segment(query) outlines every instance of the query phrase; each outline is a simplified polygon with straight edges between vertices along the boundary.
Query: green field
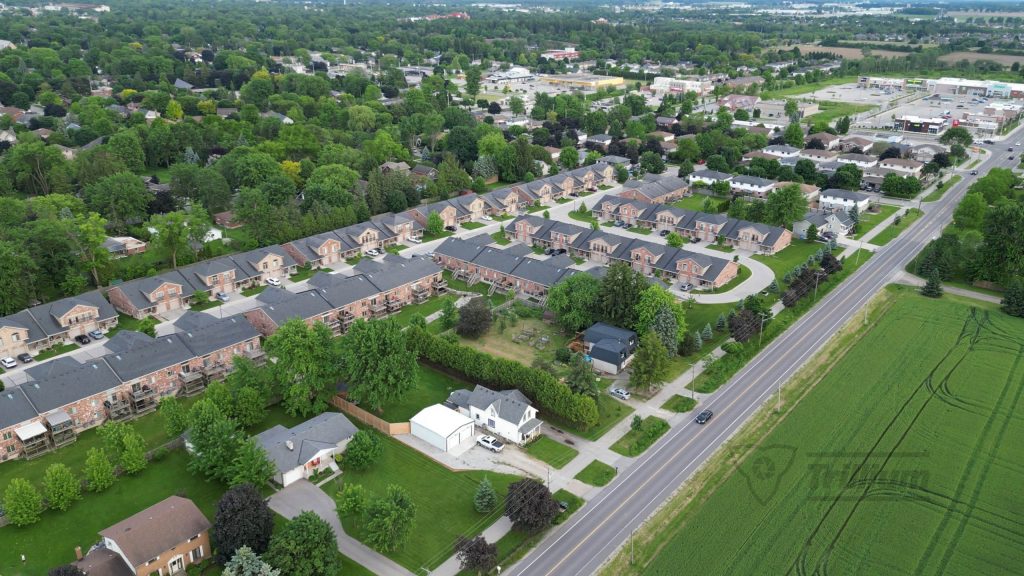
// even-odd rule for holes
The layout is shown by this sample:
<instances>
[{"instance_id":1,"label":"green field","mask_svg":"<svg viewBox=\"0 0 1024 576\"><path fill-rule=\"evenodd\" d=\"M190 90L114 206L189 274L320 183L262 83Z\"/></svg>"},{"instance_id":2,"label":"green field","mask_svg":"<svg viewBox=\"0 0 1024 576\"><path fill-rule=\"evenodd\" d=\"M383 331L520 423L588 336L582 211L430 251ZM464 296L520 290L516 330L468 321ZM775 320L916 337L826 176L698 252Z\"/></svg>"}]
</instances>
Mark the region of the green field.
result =
<instances>
[{"instance_id":1,"label":"green field","mask_svg":"<svg viewBox=\"0 0 1024 576\"><path fill-rule=\"evenodd\" d=\"M407 393L399 400L383 405L379 416L389 422L407 422L420 411L427 406L444 402L453 390L471 387L468 383L454 378L430 367L420 364L418 368L418 382L416 387Z\"/></svg>"},{"instance_id":2,"label":"green field","mask_svg":"<svg viewBox=\"0 0 1024 576\"><path fill-rule=\"evenodd\" d=\"M954 175L940 186L939 186L922 200L925 202L930 202L939 200L948 189L961 180L961 175Z\"/></svg>"},{"instance_id":3,"label":"green field","mask_svg":"<svg viewBox=\"0 0 1024 576\"><path fill-rule=\"evenodd\" d=\"M819 112L805 117L801 120L806 124L813 124L817 122L823 122L830 123L835 120L844 116L850 116L876 108L877 107L872 105L830 101L818 101Z\"/></svg>"},{"instance_id":4,"label":"green field","mask_svg":"<svg viewBox=\"0 0 1024 576\"><path fill-rule=\"evenodd\" d=\"M859 215L858 230L859 236L862 236L874 228L880 223L900 209L898 206L877 204L878 212L865 212Z\"/></svg>"},{"instance_id":5,"label":"green field","mask_svg":"<svg viewBox=\"0 0 1024 576\"><path fill-rule=\"evenodd\" d=\"M681 564L699 566L704 574L1017 574L1024 559L1024 501L1020 497L1024 428L1024 322L958 298L924 299L911 289L891 289L885 293L890 305L795 408L738 465L729 457L724 481L705 498L699 493L682 514L671 521L679 529L652 536L661 551L634 573L676 575Z\"/></svg>"},{"instance_id":6,"label":"green field","mask_svg":"<svg viewBox=\"0 0 1024 576\"><path fill-rule=\"evenodd\" d=\"M560 470L578 455L578 451L571 447L553 440L546 436L541 435L535 440L531 442L526 446L525 451L531 456L548 464L552 467Z\"/></svg>"},{"instance_id":7,"label":"green field","mask_svg":"<svg viewBox=\"0 0 1024 576\"><path fill-rule=\"evenodd\" d=\"M758 254L751 257L765 264L773 270L780 285L784 276L798 265L806 262L808 257L822 248L825 244L794 239L791 244L786 248L774 255L764 255Z\"/></svg>"},{"instance_id":8,"label":"green field","mask_svg":"<svg viewBox=\"0 0 1024 576\"><path fill-rule=\"evenodd\" d=\"M921 211L914 208L911 208L906 210L898 227L894 222L884 229L869 241L871 243L880 246L882 246L893 240L897 236L905 230L922 215Z\"/></svg>"},{"instance_id":9,"label":"green field","mask_svg":"<svg viewBox=\"0 0 1024 576\"><path fill-rule=\"evenodd\" d=\"M637 430L630 429L611 446L611 450L625 456L637 456L641 454L670 429L666 421L655 416L649 416L642 419L641 427Z\"/></svg>"},{"instance_id":10,"label":"green field","mask_svg":"<svg viewBox=\"0 0 1024 576\"><path fill-rule=\"evenodd\" d=\"M617 469L598 460L593 460L574 477L575 479L590 485L598 487L608 485L617 473Z\"/></svg>"}]
</instances>

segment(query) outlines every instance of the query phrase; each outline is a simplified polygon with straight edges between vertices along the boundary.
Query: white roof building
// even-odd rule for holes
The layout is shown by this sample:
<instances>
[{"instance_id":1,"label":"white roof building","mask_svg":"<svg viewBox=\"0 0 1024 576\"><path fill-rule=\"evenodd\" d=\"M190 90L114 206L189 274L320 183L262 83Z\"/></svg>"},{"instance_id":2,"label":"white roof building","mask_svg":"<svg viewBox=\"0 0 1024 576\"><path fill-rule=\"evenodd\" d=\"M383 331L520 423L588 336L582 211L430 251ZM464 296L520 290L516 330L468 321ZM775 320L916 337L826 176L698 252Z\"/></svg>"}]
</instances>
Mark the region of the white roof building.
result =
<instances>
[{"instance_id":1,"label":"white roof building","mask_svg":"<svg viewBox=\"0 0 1024 576\"><path fill-rule=\"evenodd\" d=\"M435 404L425 408L415 415L410 421L410 431L412 435L427 442L436 448L445 452L449 452L464 442L473 438L474 430L474 421L462 413L439 404Z\"/></svg>"}]
</instances>

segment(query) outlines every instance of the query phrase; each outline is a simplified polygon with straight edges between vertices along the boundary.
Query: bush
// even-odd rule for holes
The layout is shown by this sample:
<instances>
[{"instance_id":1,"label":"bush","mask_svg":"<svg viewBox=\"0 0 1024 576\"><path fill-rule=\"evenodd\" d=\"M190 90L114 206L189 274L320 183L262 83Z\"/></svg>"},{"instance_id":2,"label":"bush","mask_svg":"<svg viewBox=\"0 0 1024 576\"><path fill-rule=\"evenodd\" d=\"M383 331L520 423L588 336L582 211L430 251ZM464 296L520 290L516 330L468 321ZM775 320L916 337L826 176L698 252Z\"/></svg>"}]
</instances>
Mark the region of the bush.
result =
<instances>
[{"instance_id":1,"label":"bush","mask_svg":"<svg viewBox=\"0 0 1024 576\"><path fill-rule=\"evenodd\" d=\"M350 440L345 450L343 462L346 468L357 471L366 470L380 457L383 452L383 444L378 436L375 432L368 430L359 430Z\"/></svg>"},{"instance_id":2,"label":"bush","mask_svg":"<svg viewBox=\"0 0 1024 576\"><path fill-rule=\"evenodd\" d=\"M571 358L571 352L567 347L562 347L555 350L555 359L560 362L564 363L568 363Z\"/></svg>"},{"instance_id":3,"label":"bush","mask_svg":"<svg viewBox=\"0 0 1024 576\"><path fill-rule=\"evenodd\" d=\"M350 484L346 483L341 490L338 491L337 498L338 502L337 506L337 510L340 516L360 516L365 509L366 499L366 490L361 484Z\"/></svg>"},{"instance_id":4,"label":"bush","mask_svg":"<svg viewBox=\"0 0 1024 576\"><path fill-rule=\"evenodd\" d=\"M518 389L537 405L538 409L577 425L585 428L595 425L599 419L596 401L591 397L575 393L548 373L528 367L516 361L496 357L431 334L421 329L410 327L408 341L416 343L422 359L460 373L466 379L497 390Z\"/></svg>"}]
</instances>

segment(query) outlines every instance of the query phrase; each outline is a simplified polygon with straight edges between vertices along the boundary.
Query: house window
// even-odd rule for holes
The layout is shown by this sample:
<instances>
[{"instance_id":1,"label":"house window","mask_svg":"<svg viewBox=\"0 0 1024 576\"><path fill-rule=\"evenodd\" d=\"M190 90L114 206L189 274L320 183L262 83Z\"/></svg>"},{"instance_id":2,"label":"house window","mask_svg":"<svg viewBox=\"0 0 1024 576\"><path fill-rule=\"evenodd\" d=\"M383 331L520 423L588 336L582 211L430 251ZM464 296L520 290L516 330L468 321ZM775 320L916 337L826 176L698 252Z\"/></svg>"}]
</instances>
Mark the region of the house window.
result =
<instances>
[{"instance_id":1,"label":"house window","mask_svg":"<svg viewBox=\"0 0 1024 576\"><path fill-rule=\"evenodd\" d=\"M15 343L16 342L20 341L20 334L15 333L13 334L12 335L12 339Z\"/></svg>"},{"instance_id":2,"label":"house window","mask_svg":"<svg viewBox=\"0 0 1024 576\"><path fill-rule=\"evenodd\" d=\"M16 451L16 447L13 445L8 445L6 448L6 450L8 454L12 453Z\"/></svg>"},{"instance_id":3,"label":"house window","mask_svg":"<svg viewBox=\"0 0 1024 576\"><path fill-rule=\"evenodd\" d=\"M13 437L13 433L10 431L5 431L3 434L3 440L11 440Z\"/></svg>"}]
</instances>

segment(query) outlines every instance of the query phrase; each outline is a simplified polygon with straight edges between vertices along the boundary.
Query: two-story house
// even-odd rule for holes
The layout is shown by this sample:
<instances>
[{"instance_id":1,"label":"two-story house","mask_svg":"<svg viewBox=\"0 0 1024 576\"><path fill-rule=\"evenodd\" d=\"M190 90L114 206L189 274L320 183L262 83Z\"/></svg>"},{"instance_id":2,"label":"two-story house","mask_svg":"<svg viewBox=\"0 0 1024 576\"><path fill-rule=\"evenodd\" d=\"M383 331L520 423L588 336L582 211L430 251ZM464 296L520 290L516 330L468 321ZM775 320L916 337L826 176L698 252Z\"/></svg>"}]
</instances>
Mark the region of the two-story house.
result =
<instances>
[{"instance_id":1,"label":"two-story house","mask_svg":"<svg viewBox=\"0 0 1024 576\"><path fill-rule=\"evenodd\" d=\"M638 345L638 338L636 332L599 322L586 329L583 333L584 350L591 358L594 369L606 373L617 374L627 367L632 360Z\"/></svg>"},{"instance_id":2,"label":"two-story house","mask_svg":"<svg viewBox=\"0 0 1024 576\"><path fill-rule=\"evenodd\" d=\"M537 417L537 411L527 397L517 390L495 391L478 385L472 390L457 390L451 393L446 402L448 406L456 409L473 420L476 426L484 428L496 435L516 444L523 445L539 435L542 423Z\"/></svg>"},{"instance_id":3,"label":"two-story house","mask_svg":"<svg viewBox=\"0 0 1024 576\"><path fill-rule=\"evenodd\" d=\"M0 318L0 356L16 356L23 353L35 353L49 348L55 344L70 342L74 337L96 330L104 331L117 325L117 312L98 291L91 291L80 295L66 298L43 304Z\"/></svg>"}]
</instances>

